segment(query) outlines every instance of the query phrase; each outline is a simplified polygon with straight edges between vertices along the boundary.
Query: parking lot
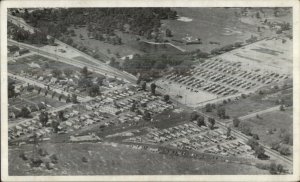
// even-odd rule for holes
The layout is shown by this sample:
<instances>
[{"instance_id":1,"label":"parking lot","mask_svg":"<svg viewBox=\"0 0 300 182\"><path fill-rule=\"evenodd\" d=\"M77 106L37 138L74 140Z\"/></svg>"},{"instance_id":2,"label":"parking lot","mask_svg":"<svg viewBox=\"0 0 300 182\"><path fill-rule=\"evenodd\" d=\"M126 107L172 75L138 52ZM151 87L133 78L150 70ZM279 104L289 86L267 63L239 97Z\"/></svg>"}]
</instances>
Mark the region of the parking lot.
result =
<instances>
[{"instance_id":1,"label":"parking lot","mask_svg":"<svg viewBox=\"0 0 300 182\"><path fill-rule=\"evenodd\" d=\"M267 58L272 59L272 63L268 64L263 63L264 60L249 60L245 61L234 53L239 51L236 50L211 58L199 63L192 68L184 75L172 73L155 82L161 90L170 94L175 99L182 103L192 106L206 102L215 100L219 98L223 98L233 96L240 94L246 94L254 92L260 88L267 85L279 83L292 77L291 76L288 71L284 70L283 71L279 68L282 63L282 56L277 54L287 54L277 40L265 40L260 42L255 46L253 45L244 47L242 53L247 54L255 49L255 51L260 51L260 54L268 54ZM276 51L272 50L280 53L270 55L269 51L263 52L259 50L270 50L262 46L270 45L270 41L274 41L281 47ZM277 64L276 67L272 64Z\"/></svg>"}]
</instances>

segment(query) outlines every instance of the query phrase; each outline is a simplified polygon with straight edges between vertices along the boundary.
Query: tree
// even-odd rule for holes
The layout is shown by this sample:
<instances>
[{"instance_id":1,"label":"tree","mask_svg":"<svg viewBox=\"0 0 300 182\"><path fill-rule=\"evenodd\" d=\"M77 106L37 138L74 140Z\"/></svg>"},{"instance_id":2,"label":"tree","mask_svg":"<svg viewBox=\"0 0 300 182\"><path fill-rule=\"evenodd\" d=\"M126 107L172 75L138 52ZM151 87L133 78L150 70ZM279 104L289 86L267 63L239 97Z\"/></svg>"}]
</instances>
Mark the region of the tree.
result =
<instances>
[{"instance_id":1,"label":"tree","mask_svg":"<svg viewBox=\"0 0 300 182\"><path fill-rule=\"evenodd\" d=\"M252 138L250 139L248 139L247 144L248 145L250 146L253 151L257 145L258 147L259 143L257 142L258 141Z\"/></svg>"},{"instance_id":2,"label":"tree","mask_svg":"<svg viewBox=\"0 0 300 182\"><path fill-rule=\"evenodd\" d=\"M166 94L165 96L164 94L164 100L165 102L169 102L170 98L170 96Z\"/></svg>"},{"instance_id":3,"label":"tree","mask_svg":"<svg viewBox=\"0 0 300 182\"><path fill-rule=\"evenodd\" d=\"M13 81L9 81L8 84L8 98L16 97L14 96L16 95L15 88L15 82Z\"/></svg>"},{"instance_id":4,"label":"tree","mask_svg":"<svg viewBox=\"0 0 300 182\"><path fill-rule=\"evenodd\" d=\"M252 134L253 139L258 140L259 140L259 138L258 134Z\"/></svg>"},{"instance_id":5,"label":"tree","mask_svg":"<svg viewBox=\"0 0 300 182\"><path fill-rule=\"evenodd\" d=\"M92 85L92 86L88 88L88 92L89 96L94 97L100 94L100 89L98 85Z\"/></svg>"},{"instance_id":6,"label":"tree","mask_svg":"<svg viewBox=\"0 0 300 182\"><path fill-rule=\"evenodd\" d=\"M71 98L69 94L66 99L66 103L70 103L71 102Z\"/></svg>"},{"instance_id":7,"label":"tree","mask_svg":"<svg viewBox=\"0 0 300 182\"><path fill-rule=\"evenodd\" d=\"M198 119L199 115L196 111L193 111L190 115L190 121L194 121Z\"/></svg>"},{"instance_id":8,"label":"tree","mask_svg":"<svg viewBox=\"0 0 300 182\"><path fill-rule=\"evenodd\" d=\"M262 18L260 16L260 13L258 11L256 14L256 18L258 19Z\"/></svg>"},{"instance_id":9,"label":"tree","mask_svg":"<svg viewBox=\"0 0 300 182\"><path fill-rule=\"evenodd\" d=\"M55 77L60 77L62 73L62 71L58 69L53 69L52 71L52 75Z\"/></svg>"},{"instance_id":10,"label":"tree","mask_svg":"<svg viewBox=\"0 0 300 182\"><path fill-rule=\"evenodd\" d=\"M234 127L238 127L240 123L240 121L236 116L233 120L233 125Z\"/></svg>"},{"instance_id":11,"label":"tree","mask_svg":"<svg viewBox=\"0 0 300 182\"><path fill-rule=\"evenodd\" d=\"M31 117L30 113L31 114L28 108L26 107L22 107L20 114L20 116L26 118L30 118Z\"/></svg>"},{"instance_id":12,"label":"tree","mask_svg":"<svg viewBox=\"0 0 300 182\"><path fill-rule=\"evenodd\" d=\"M224 107L218 107L217 112L218 116L222 119L225 119L226 117L226 112Z\"/></svg>"},{"instance_id":13,"label":"tree","mask_svg":"<svg viewBox=\"0 0 300 182\"><path fill-rule=\"evenodd\" d=\"M249 136L253 135L252 134L252 130L250 126L249 127L249 123L243 122L239 124L239 128L241 131L243 133Z\"/></svg>"},{"instance_id":14,"label":"tree","mask_svg":"<svg viewBox=\"0 0 300 182\"><path fill-rule=\"evenodd\" d=\"M63 71L66 76L69 77L70 77L73 72L73 70L69 68L65 68Z\"/></svg>"},{"instance_id":15,"label":"tree","mask_svg":"<svg viewBox=\"0 0 300 182\"><path fill-rule=\"evenodd\" d=\"M270 174L277 174L277 165L273 162L272 162L269 167L269 170Z\"/></svg>"},{"instance_id":16,"label":"tree","mask_svg":"<svg viewBox=\"0 0 300 182\"><path fill-rule=\"evenodd\" d=\"M279 107L280 111L285 111L285 109L283 105L280 105L280 109Z\"/></svg>"},{"instance_id":17,"label":"tree","mask_svg":"<svg viewBox=\"0 0 300 182\"><path fill-rule=\"evenodd\" d=\"M85 78L88 77L88 68L85 66L84 66L81 71L81 73Z\"/></svg>"},{"instance_id":18,"label":"tree","mask_svg":"<svg viewBox=\"0 0 300 182\"><path fill-rule=\"evenodd\" d=\"M61 110L59 111L58 112L58 117L61 121L65 121L66 119L64 116L64 112L65 111Z\"/></svg>"},{"instance_id":19,"label":"tree","mask_svg":"<svg viewBox=\"0 0 300 182\"><path fill-rule=\"evenodd\" d=\"M257 157L258 158L263 158L265 155L265 150L263 146L259 145L258 145L254 148L255 154Z\"/></svg>"},{"instance_id":20,"label":"tree","mask_svg":"<svg viewBox=\"0 0 300 182\"><path fill-rule=\"evenodd\" d=\"M141 80L141 76L138 76L136 83L138 86L140 84Z\"/></svg>"},{"instance_id":21,"label":"tree","mask_svg":"<svg viewBox=\"0 0 300 182\"><path fill-rule=\"evenodd\" d=\"M78 103L77 96L76 94L72 94L72 99L70 100L74 103Z\"/></svg>"},{"instance_id":22,"label":"tree","mask_svg":"<svg viewBox=\"0 0 300 182\"><path fill-rule=\"evenodd\" d=\"M155 95L155 91L156 87L157 87L155 83L153 83L149 86L151 87L151 92L154 96Z\"/></svg>"},{"instance_id":23,"label":"tree","mask_svg":"<svg viewBox=\"0 0 300 182\"><path fill-rule=\"evenodd\" d=\"M151 115L149 111L145 111L144 114L143 119L147 121L151 120Z\"/></svg>"},{"instance_id":24,"label":"tree","mask_svg":"<svg viewBox=\"0 0 300 182\"><path fill-rule=\"evenodd\" d=\"M279 164L277 164L277 171L279 174L283 172L284 170L284 169L283 165Z\"/></svg>"},{"instance_id":25,"label":"tree","mask_svg":"<svg viewBox=\"0 0 300 182\"><path fill-rule=\"evenodd\" d=\"M280 133L280 137L281 137L283 143L286 144L293 144L293 136L289 133L286 131L284 131Z\"/></svg>"},{"instance_id":26,"label":"tree","mask_svg":"<svg viewBox=\"0 0 300 182\"><path fill-rule=\"evenodd\" d=\"M281 145L278 149L278 153L279 151L281 155L290 155L291 153L290 148L289 150L289 146L282 144L284 145Z\"/></svg>"},{"instance_id":27,"label":"tree","mask_svg":"<svg viewBox=\"0 0 300 182\"><path fill-rule=\"evenodd\" d=\"M165 33L166 35L166 37L172 37L172 33L170 29L166 29Z\"/></svg>"},{"instance_id":28,"label":"tree","mask_svg":"<svg viewBox=\"0 0 300 182\"><path fill-rule=\"evenodd\" d=\"M215 124L215 119L210 117L209 119L208 117L209 127L211 129L213 129Z\"/></svg>"},{"instance_id":29,"label":"tree","mask_svg":"<svg viewBox=\"0 0 300 182\"><path fill-rule=\"evenodd\" d=\"M51 36L48 40L48 44L50 45L54 45L55 41L56 40L52 37Z\"/></svg>"},{"instance_id":30,"label":"tree","mask_svg":"<svg viewBox=\"0 0 300 182\"><path fill-rule=\"evenodd\" d=\"M203 116L199 115L199 117L197 119L197 124L199 127L204 126L206 126L205 119Z\"/></svg>"},{"instance_id":31,"label":"tree","mask_svg":"<svg viewBox=\"0 0 300 182\"><path fill-rule=\"evenodd\" d=\"M280 141L273 141L271 144L271 149L276 150L278 150L280 146Z\"/></svg>"},{"instance_id":32,"label":"tree","mask_svg":"<svg viewBox=\"0 0 300 182\"><path fill-rule=\"evenodd\" d=\"M47 123L49 118L48 116L48 112L41 112L41 114L39 116L39 120L42 125L42 126L46 126Z\"/></svg>"},{"instance_id":33,"label":"tree","mask_svg":"<svg viewBox=\"0 0 300 182\"><path fill-rule=\"evenodd\" d=\"M258 33L259 32L261 31L259 25L257 28Z\"/></svg>"},{"instance_id":34,"label":"tree","mask_svg":"<svg viewBox=\"0 0 300 182\"><path fill-rule=\"evenodd\" d=\"M136 103L134 102L131 107L130 110L132 112L134 112L136 109Z\"/></svg>"},{"instance_id":35,"label":"tree","mask_svg":"<svg viewBox=\"0 0 300 182\"><path fill-rule=\"evenodd\" d=\"M53 128L53 132L56 133L59 131L58 125L59 127L59 122L54 120L51 124L52 128Z\"/></svg>"},{"instance_id":36,"label":"tree","mask_svg":"<svg viewBox=\"0 0 300 182\"><path fill-rule=\"evenodd\" d=\"M231 128L229 126L227 129L227 132L226 135L228 139L231 135Z\"/></svg>"},{"instance_id":37,"label":"tree","mask_svg":"<svg viewBox=\"0 0 300 182\"><path fill-rule=\"evenodd\" d=\"M142 85L142 90L146 91L146 83L147 82L143 81L141 87Z\"/></svg>"},{"instance_id":38,"label":"tree","mask_svg":"<svg viewBox=\"0 0 300 182\"><path fill-rule=\"evenodd\" d=\"M205 105L205 111L207 112L211 112L212 110L211 103L210 105L209 103Z\"/></svg>"}]
</instances>

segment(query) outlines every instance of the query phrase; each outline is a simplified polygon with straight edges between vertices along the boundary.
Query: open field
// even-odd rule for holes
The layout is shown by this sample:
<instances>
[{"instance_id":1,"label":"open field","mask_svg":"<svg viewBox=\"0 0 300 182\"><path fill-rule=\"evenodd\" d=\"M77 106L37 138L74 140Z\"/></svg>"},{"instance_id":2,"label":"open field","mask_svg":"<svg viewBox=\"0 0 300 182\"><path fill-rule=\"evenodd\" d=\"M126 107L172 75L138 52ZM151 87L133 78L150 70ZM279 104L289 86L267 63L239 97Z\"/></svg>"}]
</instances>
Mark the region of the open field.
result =
<instances>
[{"instance_id":1,"label":"open field","mask_svg":"<svg viewBox=\"0 0 300 182\"><path fill-rule=\"evenodd\" d=\"M29 69L37 68L40 70L39 71L43 72L47 69L51 70L56 69L64 69L68 68L72 70L79 70L77 67L67 64L56 61L37 54L33 54L35 55L32 55L16 59L16 62L9 62L8 65L8 70L14 73L20 73L21 71L25 71Z\"/></svg>"},{"instance_id":2,"label":"open field","mask_svg":"<svg viewBox=\"0 0 300 182\"><path fill-rule=\"evenodd\" d=\"M228 9L222 8L213 8L213 12L211 8L174 8L177 12L180 17L186 17L191 19L191 21L169 20L163 21L162 29L166 29L169 28L172 32L173 35L172 39L177 39L182 41L185 37L191 37L192 40L198 38L202 40L203 44L197 44L187 45L183 44L179 45L181 47L187 50L192 50L199 49L205 52L208 52L213 49L219 47L229 44L248 39L252 35L256 35L257 33L255 27L247 24L242 23L238 18L234 16L234 11L237 11L233 8ZM209 44L210 41L220 42L220 45L213 44Z\"/></svg>"},{"instance_id":3,"label":"open field","mask_svg":"<svg viewBox=\"0 0 300 182\"><path fill-rule=\"evenodd\" d=\"M87 34L88 31L87 31L86 27L82 27L76 29L72 28L75 32L76 36L72 37L75 43L85 46L90 50L93 51L98 52L100 56L101 57L99 58L104 60L111 57L116 57L116 53L120 55L120 57L136 54L140 54L143 52L133 47L127 45L131 45L136 44L136 36L120 32L116 32L117 35L121 37L122 41L122 45L114 45L101 41L94 39L90 39ZM80 36L81 35L84 37L80 38ZM110 53L107 51L110 50Z\"/></svg>"},{"instance_id":4,"label":"open field","mask_svg":"<svg viewBox=\"0 0 300 182\"><path fill-rule=\"evenodd\" d=\"M260 115L260 118L256 118L256 117L248 119L241 122L245 122L249 123L252 128L252 131L257 134L258 134L261 142L271 147L271 143L281 139L280 138L279 136L281 131L279 130L283 130L291 134L293 134L293 108L287 108L287 110L285 111L276 111L263 114ZM268 131L273 129L277 129L272 133L274 134L268 134L267 130Z\"/></svg>"},{"instance_id":5,"label":"open field","mask_svg":"<svg viewBox=\"0 0 300 182\"><path fill-rule=\"evenodd\" d=\"M72 37L73 41L79 45L83 45L93 52L99 53L100 57L99 59L106 60L113 57L117 59L117 60L122 57L130 56L136 54L143 54L147 53L154 54L161 54L180 53L181 51L169 45L157 45L148 43L141 41L136 40L139 36L121 32L119 31L115 31L116 35L118 35L122 40L122 45L113 45L104 41L100 41L93 38L93 39L89 38L87 34L87 30L85 26L80 28L74 29L76 36ZM84 37L80 38L80 36L81 35Z\"/></svg>"},{"instance_id":6,"label":"open field","mask_svg":"<svg viewBox=\"0 0 300 182\"><path fill-rule=\"evenodd\" d=\"M275 72L281 74L286 74L291 75L293 66L292 51L292 44L293 46L292 40L286 38L280 37L275 37L277 38L267 39L263 40L256 43L251 44L240 49L234 50L225 54L220 55L219 57L225 60L229 60L232 62L237 62L242 63L242 67L248 69L246 70L251 70L260 69L260 72ZM286 42L281 41L284 39Z\"/></svg>"},{"instance_id":7,"label":"open field","mask_svg":"<svg viewBox=\"0 0 300 182\"><path fill-rule=\"evenodd\" d=\"M10 149L9 156L9 174L12 175L117 175L139 175L146 174L150 175L155 174L232 174L268 174L267 171L258 169L255 167L247 166L239 164L234 164L219 162L210 162L203 160L197 160L186 158L176 157L160 154L154 154L144 151L130 149L120 145L112 146L101 144L53 144L41 145L51 154L55 153L58 157L58 164L56 164L54 170L36 169L32 169L27 166L26 161L23 161L19 156L19 151L24 150L30 157L32 149L32 146L23 146L16 150L14 149ZM82 162L81 157L87 157L88 162Z\"/></svg>"}]
</instances>

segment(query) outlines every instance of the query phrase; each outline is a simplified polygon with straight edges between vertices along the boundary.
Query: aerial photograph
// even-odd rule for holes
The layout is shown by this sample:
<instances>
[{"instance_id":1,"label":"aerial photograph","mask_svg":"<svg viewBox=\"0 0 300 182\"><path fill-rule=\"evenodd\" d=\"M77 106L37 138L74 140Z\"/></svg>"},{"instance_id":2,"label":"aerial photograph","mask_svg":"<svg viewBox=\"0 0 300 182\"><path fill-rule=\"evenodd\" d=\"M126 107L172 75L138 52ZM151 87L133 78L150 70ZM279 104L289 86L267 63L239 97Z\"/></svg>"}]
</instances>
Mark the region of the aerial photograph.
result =
<instances>
[{"instance_id":1,"label":"aerial photograph","mask_svg":"<svg viewBox=\"0 0 300 182\"><path fill-rule=\"evenodd\" d=\"M8 175L13 176L76 176L109 175L292 175L293 171L293 7L87 7L81 8L75 7L7 8L7 55Z\"/></svg>"}]
</instances>

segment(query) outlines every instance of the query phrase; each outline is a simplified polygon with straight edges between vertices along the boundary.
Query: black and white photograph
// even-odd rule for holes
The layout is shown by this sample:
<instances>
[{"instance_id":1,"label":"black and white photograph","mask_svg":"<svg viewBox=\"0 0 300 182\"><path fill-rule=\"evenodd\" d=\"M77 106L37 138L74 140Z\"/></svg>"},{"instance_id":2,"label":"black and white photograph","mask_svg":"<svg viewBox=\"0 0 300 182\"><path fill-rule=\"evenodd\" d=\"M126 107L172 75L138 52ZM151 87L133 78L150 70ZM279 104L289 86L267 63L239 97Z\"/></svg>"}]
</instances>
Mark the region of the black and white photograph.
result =
<instances>
[{"instance_id":1,"label":"black and white photograph","mask_svg":"<svg viewBox=\"0 0 300 182\"><path fill-rule=\"evenodd\" d=\"M9 177L34 177L58 176L71 177L77 181L76 176L97 176L96 180L102 180L101 176L143 176L180 175L182 180L187 182L189 175L201 175L196 180L200 180L202 175L209 176L231 175L254 175L247 180L254 180L255 176L270 176L270 179L299 180L299 165L295 160L300 152L294 148L299 141L299 121L295 114L300 112L295 80L299 83L299 57L294 58L299 50L299 32L295 32L295 21L300 19L294 16L299 7L299 1L288 1L282 5L272 4L237 6L233 3L221 6L202 6L200 1L197 6L171 4L138 6L128 4L122 7L116 5L104 6L73 6L71 1L64 5L55 5L55 1L39 5L39 1L32 1L19 6L10 5L6 0L5 17L1 17L1 34L6 38L1 40L1 127L4 137L1 145L2 161L7 165L6 172ZM5 142L5 153L3 148Z\"/></svg>"}]
</instances>

